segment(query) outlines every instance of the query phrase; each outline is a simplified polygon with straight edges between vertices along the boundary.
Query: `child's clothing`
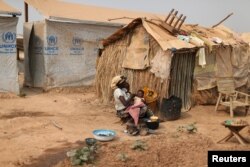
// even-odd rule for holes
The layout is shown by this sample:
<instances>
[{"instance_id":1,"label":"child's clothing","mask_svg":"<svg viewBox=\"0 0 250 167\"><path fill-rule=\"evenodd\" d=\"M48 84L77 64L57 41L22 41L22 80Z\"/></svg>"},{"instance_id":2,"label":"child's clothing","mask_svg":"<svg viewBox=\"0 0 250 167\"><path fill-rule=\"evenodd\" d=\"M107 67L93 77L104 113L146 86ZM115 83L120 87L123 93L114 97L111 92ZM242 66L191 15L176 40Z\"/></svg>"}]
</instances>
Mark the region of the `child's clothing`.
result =
<instances>
[{"instance_id":1,"label":"child's clothing","mask_svg":"<svg viewBox=\"0 0 250 167\"><path fill-rule=\"evenodd\" d=\"M134 99L134 103L133 105L128 107L125 112L128 112L131 116L133 119L136 126L137 126L140 115L141 106L142 107L146 106L145 105L143 101L144 101L144 99L137 96L135 96Z\"/></svg>"},{"instance_id":2,"label":"child's clothing","mask_svg":"<svg viewBox=\"0 0 250 167\"><path fill-rule=\"evenodd\" d=\"M138 104L142 102L143 103L145 101L144 98L141 98L137 96L135 96L134 99L134 104Z\"/></svg>"}]
</instances>

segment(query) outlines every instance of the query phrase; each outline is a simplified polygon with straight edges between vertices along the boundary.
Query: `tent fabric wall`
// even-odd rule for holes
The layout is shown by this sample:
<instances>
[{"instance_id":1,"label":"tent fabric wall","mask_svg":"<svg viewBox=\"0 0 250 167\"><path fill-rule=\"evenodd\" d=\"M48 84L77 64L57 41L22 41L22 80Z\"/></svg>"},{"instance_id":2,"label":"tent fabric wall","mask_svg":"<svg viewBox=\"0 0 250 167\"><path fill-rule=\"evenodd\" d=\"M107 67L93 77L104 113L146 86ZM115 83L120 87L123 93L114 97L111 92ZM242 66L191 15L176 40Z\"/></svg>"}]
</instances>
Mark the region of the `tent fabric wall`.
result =
<instances>
[{"instance_id":1,"label":"tent fabric wall","mask_svg":"<svg viewBox=\"0 0 250 167\"><path fill-rule=\"evenodd\" d=\"M206 63L205 68L202 68L199 64L198 59L199 61L198 56L195 61L195 64L196 62L194 73L194 77L196 81L196 89L199 90L203 90L210 89L216 87L216 50L214 50L211 52L208 51L208 49L206 49Z\"/></svg>"},{"instance_id":2,"label":"tent fabric wall","mask_svg":"<svg viewBox=\"0 0 250 167\"><path fill-rule=\"evenodd\" d=\"M29 63L26 63L25 69L27 68L30 74L30 78L27 78L25 84L46 89L57 87L72 86L83 86L92 84L95 76L95 64L98 53L100 39L105 38L114 32L118 27L78 23L74 23L50 20L46 20L42 23L34 23L33 29L30 35L29 57Z\"/></svg>"},{"instance_id":3,"label":"tent fabric wall","mask_svg":"<svg viewBox=\"0 0 250 167\"><path fill-rule=\"evenodd\" d=\"M45 26L44 21L40 21L42 22L29 23L25 23L24 30L24 34L25 64L25 84L29 86L43 87L45 82L44 83L44 78L45 74L44 65L43 48L44 44Z\"/></svg>"},{"instance_id":4,"label":"tent fabric wall","mask_svg":"<svg viewBox=\"0 0 250 167\"><path fill-rule=\"evenodd\" d=\"M196 65L195 70L195 79L197 84L196 86L199 91L208 90L213 88L217 86L216 83L216 79L219 77L233 77L234 79L236 88L239 88L248 84L249 88L250 69L249 40L250 39L248 33L244 34L240 37L239 35L228 28L222 25L220 25L214 28L207 28L197 25L183 25L182 28L188 32L200 38L205 42L207 49L212 50L212 54L207 52L206 57L207 64L204 69ZM211 42L211 39L215 37L220 38L223 42L219 44L217 43ZM214 62L210 62L213 58Z\"/></svg>"},{"instance_id":5,"label":"tent fabric wall","mask_svg":"<svg viewBox=\"0 0 250 167\"><path fill-rule=\"evenodd\" d=\"M249 80L250 82L250 61L249 46L245 44L237 44L239 45L227 46L220 46L214 47L212 52L206 54L206 60L207 64L206 64L205 68L201 68L198 64L196 59L195 76L195 83L194 88L195 86L193 97L193 101L198 104L215 104L218 94L217 87L216 89L217 84L216 82L217 78L231 77L234 78L235 86L236 90L240 89L242 92L246 91L245 88L250 87Z\"/></svg>"},{"instance_id":6,"label":"tent fabric wall","mask_svg":"<svg viewBox=\"0 0 250 167\"><path fill-rule=\"evenodd\" d=\"M16 17L0 17L0 28L1 26L0 33L1 36L0 41L0 92L12 92L17 94L19 93L18 74L17 62L16 53L16 28L18 20L18 18Z\"/></svg>"},{"instance_id":7,"label":"tent fabric wall","mask_svg":"<svg viewBox=\"0 0 250 167\"><path fill-rule=\"evenodd\" d=\"M31 77L29 65L30 60L29 55L30 57L29 52L29 43L31 35L31 34L33 27L33 23L24 23L23 32L23 36L24 58L24 81L25 85L31 86Z\"/></svg>"},{"instance_id":8,"label":"tent fabric wall","mask_svg":"<svg viewBox=\"0 0 250 167\"><path fill-rule=\"evenodd\" d=\"M231 60L232 54L232 47L230 46L219 46L219 47L216 51L216 66L217 68L216 73L216 77L220 78L227 77L233 77L233 69Z\"/></svg>"},{"instance_id":9,"label":"tent fabric wall","mask_svg":"<svg viewBox=\"0 0 250 167\"><path fill-rule=\"evenodd\" d=\"M247 45L238 45L233 47L232 57L231 59L233 70L233 76L235 80L236 89L243 86L249 84L249 79L250 75L249 71L250 67L250 63L249 46Z\"/></svg>"},{"instance_id":10,"label":"tent fabric wall","mask_svg":"<svg viewBox=\"0 0 250 167\"><path fill-rule=\"evenodd\" d=\"M197 81L197 89L200 90L204 90L213 88L217 86L216 81L217 78L229 77L233 77L234 79L236 89L237 88L247 85L249 76L249 68L250 64L249 61L250 57L249 52L249 46L247 45L241 44L243 45L225 46L220 46L214 47L213 51L210 54L207 50L206 55L206 63L205 68L201 68L196 61L195 74L195 78Z\"/></svg>"}]
</instances>

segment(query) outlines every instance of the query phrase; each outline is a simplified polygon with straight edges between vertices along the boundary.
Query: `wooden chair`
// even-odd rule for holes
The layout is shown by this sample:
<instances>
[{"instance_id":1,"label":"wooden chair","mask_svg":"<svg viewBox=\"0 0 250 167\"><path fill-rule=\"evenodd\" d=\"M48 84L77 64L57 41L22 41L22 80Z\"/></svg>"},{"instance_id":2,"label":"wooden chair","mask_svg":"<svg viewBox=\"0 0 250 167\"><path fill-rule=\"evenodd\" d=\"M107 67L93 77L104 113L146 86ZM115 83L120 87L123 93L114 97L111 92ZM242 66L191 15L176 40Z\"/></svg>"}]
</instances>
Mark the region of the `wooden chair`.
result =
<instances>
[{"instance_id":1,"label":"wooden chair","mask_svg":"<svg viewBox=\"0 0 250 167\"><path fill-rule=\"evenodd\" d=\"M233 78L221 78L217 79L217 88L218 86L219 96L216 105L215 109L216 113L219 105L223 105L227 107L230 107L230 116L232 117L234 116L233 109L237 107L245 107L245 116L246 116L250 105L249 100L250 95L235 90L235 87Z\"/></svg>"}]
</instances>

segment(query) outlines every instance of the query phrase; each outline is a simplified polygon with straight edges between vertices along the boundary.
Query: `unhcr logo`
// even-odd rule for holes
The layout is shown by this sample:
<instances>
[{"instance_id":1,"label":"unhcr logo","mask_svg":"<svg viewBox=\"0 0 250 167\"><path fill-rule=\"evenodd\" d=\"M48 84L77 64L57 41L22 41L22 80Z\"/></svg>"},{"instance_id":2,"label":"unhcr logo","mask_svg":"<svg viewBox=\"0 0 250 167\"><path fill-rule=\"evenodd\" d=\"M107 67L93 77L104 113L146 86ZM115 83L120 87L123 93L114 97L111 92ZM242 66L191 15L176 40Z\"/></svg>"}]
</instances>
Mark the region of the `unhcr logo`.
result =
<instances>
[{"instance_id":1,"label":"unhcr logo","mask_svg":"<svg viewBox=\"0 0 250 167\"><path fill-rule=\"evenodd\" d=\"M16 40L16 33L8 32L6 32L2 34L2 38L5 43L14 43Z\"/></svg>"},{"instance_id":2,"label":"unhcr logo","mask_svg":"<svg viewBox=\"0 0 250 167\"><path fill-rule=\"evenodd\" d=\"M85 49L81 46L82 44L82 39L78 37L73 37L72 41L72 45L73 45L70 49L70 55L83 55L83 50Z\"/></svg>"},{"instance_id":3,"label":"unhcr logo","mask_svg":"<svg viewBox=\"0 0 250 167\"><path fill-rule=\"evenodd\" d=\"M80 46L82 41L79 37L73 37L72 42L73 45L76 46Z\"/></svg>"},{"instance_id":4,"label":"unhcr logo","mask_svg":"<svg viewBox=\"0 0 250 167\"><path fill-rule=\"evenodd\" d=\"M47 55L58 55L58 50L60 49L56 46L57 44L57 36L55 35L51 35L47 36L47 43L48 47L44 47L44 54Z\"/></svg>"},{"instance_id":5,"label":"unhcr logo","mask_svg":"<svg viewBox=\"0 0 250 167\"><path fill-rule=\"evenodd\" d=\"M49 35L47 38L47 44L50 46L55 46L57 43L57 37L54 35Z\"/></svg>"}]
</instances>

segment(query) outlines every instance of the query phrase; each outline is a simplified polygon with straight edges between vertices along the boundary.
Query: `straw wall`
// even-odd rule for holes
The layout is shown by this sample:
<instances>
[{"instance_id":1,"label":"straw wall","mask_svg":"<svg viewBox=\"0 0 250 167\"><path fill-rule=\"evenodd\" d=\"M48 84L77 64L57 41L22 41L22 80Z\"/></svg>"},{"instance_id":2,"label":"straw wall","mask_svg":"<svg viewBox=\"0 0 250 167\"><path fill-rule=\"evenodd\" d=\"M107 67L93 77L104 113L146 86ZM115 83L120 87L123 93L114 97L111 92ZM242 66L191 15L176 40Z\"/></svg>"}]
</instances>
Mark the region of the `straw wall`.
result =
<instances>
[{"instance_id":1,"label":"straw wall","mask_svg":"<svg viewBox=\"0 0 250 167\"><path fill-rule=\"evenodd\" d=\"M110 87L111 81L114 76L119 75L123 75L127 76L130 87L130 91L133 92L146 86L156 91L160 98L167 96L168 92L168 88L166 80L162 82L160 78L156 78L148 69L144 70L136 70L126 69L122 68L122 63L124 58L126 54L126 48L128 45L130 37L133 33L131 31L130 34L124 37L120 40L106 47L101 56L98 58L97 63L96 86L98 96L102 99L104 103L108 103L112 99L113 91ZM150 36L150 44L149 59L152 60L158 49L161 49L157 42ZM143 27L138 27L141 28Z\"/></svg>"}]
</instances>

